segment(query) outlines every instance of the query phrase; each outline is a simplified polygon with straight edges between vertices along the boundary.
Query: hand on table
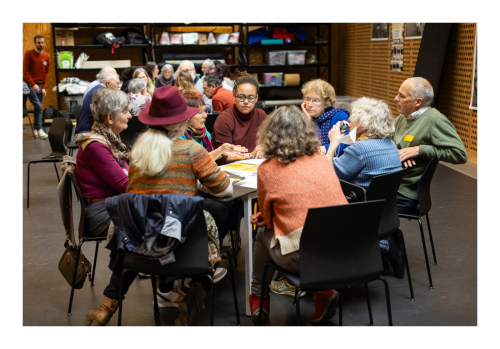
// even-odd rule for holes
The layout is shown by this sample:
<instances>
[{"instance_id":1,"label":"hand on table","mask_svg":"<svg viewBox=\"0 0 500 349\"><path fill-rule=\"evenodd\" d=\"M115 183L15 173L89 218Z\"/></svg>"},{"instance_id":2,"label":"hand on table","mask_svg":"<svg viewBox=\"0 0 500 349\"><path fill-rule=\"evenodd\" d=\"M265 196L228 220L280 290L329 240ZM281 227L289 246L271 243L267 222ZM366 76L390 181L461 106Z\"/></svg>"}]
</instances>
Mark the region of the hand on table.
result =
<instances>
[{"instance_id":1,"label":"hand on table","mask_svg":"<svg viewBox=\"0 0 500 349\"><path fill-rule=\"evenodd\" d=\"M250 223L253 224L257 225L257 227L264 227L266 224L264 220L261 215L261 212L258 212L258 213L250 217Z\"/></svg>"},{"instance_id":2,"label":"hand on table","mask_svg":"<svg viewBox=\"0 0 500 349\"><path fill-rule=\"evenodd\" d=\"M246 153L248 152L248 149L242 146L238 145L234 145L227 143L225 143L220 147L224 149L223 150L222 154L226 155L233 158L240 159L246 159L247 157Z\"/></svg>"},{"instance_id":3,"label":"hand on table","mask_svg":"<svg viewBox=\"0 0 500 349\"><path fill-rule=\"evenodd\" d=\"M264 158L264 154L261 146L259 146L261 145L257 146L251 154L252 154L252 157L250 157L256 159L260 159Z\"/></svg>"}]
</instances>

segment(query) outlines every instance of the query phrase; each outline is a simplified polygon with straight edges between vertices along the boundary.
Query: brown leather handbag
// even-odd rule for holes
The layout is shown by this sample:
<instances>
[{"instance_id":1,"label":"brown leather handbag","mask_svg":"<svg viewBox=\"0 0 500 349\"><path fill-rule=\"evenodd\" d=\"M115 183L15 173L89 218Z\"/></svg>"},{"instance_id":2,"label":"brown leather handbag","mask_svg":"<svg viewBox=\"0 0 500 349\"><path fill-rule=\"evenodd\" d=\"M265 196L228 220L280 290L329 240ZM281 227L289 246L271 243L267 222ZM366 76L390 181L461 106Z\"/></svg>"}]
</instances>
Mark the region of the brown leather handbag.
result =
<instances>
[{"instance_id":1,"label":"brown leather handbag","mask_svg":"<svg viewBox=\"0 0 500 349\"><path fill-rule=\"evenodd\" d=\"M75 273L75 267L78 262L78 266L76 270L75 289L81 289L85 282L86 277L91 271L91 264L80 250L79 261L77 262L78 249L74 234L72 206L72 185L76 191L80 191L78 183L76 179L74 159L68 156L64 156L64 162L62 167L63 171L63 175L58 187L62 218L66 233L66 240L64 244L65 250L59 262L59 269L62 274L71 287ZM79 240L83 232L85 212L85 207L81 199L80 201L80 211L79 234Z\"/></svg>"}]
</instances>

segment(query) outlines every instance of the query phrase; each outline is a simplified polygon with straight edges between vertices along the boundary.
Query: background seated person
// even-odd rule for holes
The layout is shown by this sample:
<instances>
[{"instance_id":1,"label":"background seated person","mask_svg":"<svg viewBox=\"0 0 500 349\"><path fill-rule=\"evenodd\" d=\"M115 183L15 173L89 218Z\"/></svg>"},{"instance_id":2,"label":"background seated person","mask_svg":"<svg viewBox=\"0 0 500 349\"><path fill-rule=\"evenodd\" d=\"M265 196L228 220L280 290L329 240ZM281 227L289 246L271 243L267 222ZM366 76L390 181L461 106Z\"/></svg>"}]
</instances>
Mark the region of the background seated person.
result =
<instances>
[{"instance_id":1,"label":"background seated person","mask_svg":"<svg viewBox=\"0 0 500 349\"><path fill-rule=\"evenodd\" d=\"M192 92L197 93L201 98L201 93L198 92L194 85L193 80L190 73L188 72L180 71L177 75L174 82L174 86L176 86L181 93Z\"/></svg>"},{"instance_id":2,"label":"background seated person","mask_svg":"<svg viewBox=\"0 0 500 349\"><path fill-rule=\"evenodd\" d=\"M134 117L138 117L139 113L144 109L149 109L151 102L151 97L147 96L146 87L146 83L141 79L137 78L130 81L128 89L130 90L128 96L130 100L129 108L130 114Z\"/></svg>"},{"instance_id":3,"label":"background seated person","mask_svg":"<svg viewBox=\"0 0 500 349\"><path fill-rule=\"evenodd\" d=\"M195 142L178 139L186 130L190 118L199 112L198 108L187 107L183 97L176 87L166 86L157 90L153 97L150 109L144 109L139 116L139 121L151 127L140 135L134 145L130 163L128 192L142 194L169 194L178 193L195 196L198 192L197 179L201 182L201 187L215 195L232 195L232 185L226 174L221 171L204 148ZM104 291L104 301L99 309L88 312L86 316L87 324L98 325L106 325L116 310L118 304L120 277L113 271L110 282ZM181 312L174 324L179 325L188 325L192 323L194 316L204 299L209 286L196 281L192 284L189 294L183 298L181 293L177 295L177 299L184 303L181 308L188 312ZM158 291L159 295L168 298L167 294L173 291L173 283L176 278L169 278L161 281ZM136 277L137 273L129 273L122 279L124 295ZM207 226L213 224L213 219L210 214L206 214Z\"/></svg>"},{"instance_id":4,"label":"background seated person","mask_svg":"<svg viewBox=\"0 0 500 349\"><path fill-rule=\"evenodd\" d=\"M356 142L344 150L344 153L333 161L333 156L339 144L337 140L345 135L339 131L343 123L339 122L329 131L330 145L327 156L332 163L339 179L347 181L367 189L373 177L380 175L397 171L402 169L397 148L392 139L394 132L394 120L389 106L384 101L363 97L352 103L352 112L349 118L351 133L357 126L356 135Z\"/></svg>"},{"instance_id":5,"label":"background seated person","mask_svg":"<svg viewBox=\"0 0 500 349\"><path fill-rule=\"evenodd\" d=\"M263 325L269 324L269 285L274 272L269 270L266 281L261 279L266 260L271 259L280 266L294 273L300 274L299 244L307 213L309 208L336 205L347 204L338 179L330 162L320 151L321 144L316 136L314 125L306 115L293 106L284 106L271 113L261 126L258 135L258 143L266 160L258 167L257 186L258 203L261 211L251 218L251 223L259 226L255 240L253 255L253 275L250 300L252 324L258 325L261 290L265 286ZM340 294L334 290L320 292L313 292L316 310L311 319L313 323L320 323L334 316Z\"/></svg>"},{"instance_id":6,"label":"background seated person","mask_svg":"<svg viewBox=\"0 0 500 349\"><path fill-rule=\"evenodd\" d=\"M232 92L233 92L234 81L230 80L229 76L230 76L229 68L224 64L219 64L213 68L209 69L206 73L206 75L210 75L217 76L222 83L222 87Z\"/></svg>"},{"instance_id":7,"label":"background seated person","mask_svg":"<svg viewBox=\"0 0 500 349\"><path fill-rule=\"evenodd\" d=\"M202 63L202 67L201 70L203 75L206 75L206 72L211 69L215 66L215 64L211 59L207 59Z\"/></svg>"},{"instance_id":8,"label":"background seated person","mask_svg":"<svg viewBox=\"0 0 500 349\"><path fill-rule=\"evenodd\" d=\"M158 76L159 71L158 66L155 61L150 61L145 64L144 68L146 71L150 80L151 85L156 88L156 80Z\"/></svg>"},{"instance_id":9,"label":"background seated person","mask_svg":"<svg viewBox=\"0 0 500 349\"><path fill-rule=\"evenodd\" d=\"M123 70L121 74L122 86L121 84L120 90L128 94L129 93L128 86L128 85L133 78L133 74L137 68L138 67L132 66Z\"/></svg>"},{"instance_id":10,"label":"background seated person","mask_svg":"<svg viewBox=\"0 0 500 349\"><path fill-rule=\"evenodd\" d=\"M235 81L233 94L235 103L231 108L227 109L218 116L214 124L213 131L213 142L215 150L225 143L240 145L248 149L252 153L248 155L249 158L254 157L259 154L256 148L256 137L257 131L262 122L268 117L263 110L255 108L255 104L258 99L258 92L259 90L258 83L252 76L245 72L240 72L237 76ZM228 162L228 158L224 157L219 160L219 164L224 164Z\"/></svg>"},{"instance_id":11,"label":"background seated person","mask_svg":"<svg viewBox=\"0 0 500 349\"><path fill-rule=\"evenodd\" d=\"M172 86L174 81L174 76L173 72L174 70L172 65L170 64L164 64L161 70L161 74L159 74L155 83L155 88L158 88L164 86Z\"/></svg>"},{"instance_id":12,"label":"background seated person","mask_svg":"<svg viewBox=\"0 0 500 349\"><path fill-rule=\"evenodd\" d=\"M144 68L137 68L133 74L133 79L138 78L143 80L146 84L146 86L147 96L152 97L155 89L154 85L151 82L150 78L148 74Z\"/></svg>"},{"instance_id":13,"label":"background seated person","mask_svg":"<svg viewBox=\"0 0 500 349\"><path fill-rule=\"evenodd\" d=\"M327 82L321 79L317 79L307 82L302 88L302 92L304 101L301 105L302 111L316 123L316 129L317 135L322 144L321 151L326 154L329 148L330 142L328 134L334 125L343 120L347 121L349 117L349 111L343 108L335 108L336 96L333 86ZM336 149L335 156L340 156L348 145L342 144Z\"/></svg>"},{"instance_id":14,"label":"background seated person","mask_svg":"<svg viewBox=\"0 0 500 349\"><path fill-rule=\"evenodd\" d=\"M107 232L111 220L104 203L106 198L124 193L129 185L128 176L129 165L128 167L129 151L120 139L119 133L126 129L128 121L131 117L128 109L129 101L125 93L116 89L104 88L96 91L93 95L91 107L94 122L90 132L86 133L81 133L76 136L75 141L79 146L76 158L77 179L83 196L85 200L86 211L85 215L84 234L90 236L97 236Z\"/></svg>"},{"instance_id":15,"label":"background seated person","mask_svg":"<svg viewBox=\"0 0 500 349\"><path fill-rule=\"evenodd\" d=\"M204 93L207 97L212 99L212 106L214 111L221 113L225 110L233 106L235 102L232 92L222 87L222 83L217 76L207 75L204 79L203 83Z\"/></svg>"}]
</instances>

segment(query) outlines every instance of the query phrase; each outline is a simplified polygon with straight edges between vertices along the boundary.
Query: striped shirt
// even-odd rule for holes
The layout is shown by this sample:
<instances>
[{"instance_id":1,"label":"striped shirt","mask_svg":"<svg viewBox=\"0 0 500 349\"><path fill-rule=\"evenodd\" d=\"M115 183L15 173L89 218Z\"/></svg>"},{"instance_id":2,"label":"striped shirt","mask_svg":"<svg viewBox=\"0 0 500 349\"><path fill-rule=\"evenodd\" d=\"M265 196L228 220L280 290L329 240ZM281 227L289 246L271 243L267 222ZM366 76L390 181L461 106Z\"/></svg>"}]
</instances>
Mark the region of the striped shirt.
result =
<instances>
[{"instance_id":1,"label":"striped shirt","mask_svg":"<svg viewBox=\"0 0 500 349\"><path fill-rule=\"evenodd\" d=\"M226 174L222 172L206 150L196 142L177 139L173 141L171 162L166 170L158 176L148 176L139 174L139 168L132 166L129 170L129 185L126 192L145 194L168 194L179 193L193 196L197 194L197 190L196 181L197 179L213 193L218 193L223 191L229 186L230 181Z\"/></svg>"},{"instance_id":2,"label":"striped shirt","mask_svg":"<svg viewBox=\"0 0 500 349\"><path fill-rule=\"evenodd\" d=\"M373 177L380 175L397 171L402 169L399 153L395 143L390 139L365 139L367 140L358 141L344 150L344 154L334 160L333 164L337 175L339 179L349 182L367 189Z\"/></svg>"}]
</instances>

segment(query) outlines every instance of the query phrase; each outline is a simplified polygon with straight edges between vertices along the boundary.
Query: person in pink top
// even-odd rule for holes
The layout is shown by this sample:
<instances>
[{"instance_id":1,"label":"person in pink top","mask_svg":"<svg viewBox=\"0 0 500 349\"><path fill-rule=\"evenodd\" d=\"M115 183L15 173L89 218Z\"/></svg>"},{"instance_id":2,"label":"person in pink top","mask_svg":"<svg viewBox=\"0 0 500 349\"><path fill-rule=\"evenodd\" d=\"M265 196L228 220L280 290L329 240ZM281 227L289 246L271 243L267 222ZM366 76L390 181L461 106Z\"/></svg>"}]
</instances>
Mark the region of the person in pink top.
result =
<instances>
[{"instance_id":1,"label":"person in pink top","mask_svg":"<svg viewBox=\"0 0 500 349\"><path fill-rule=\"evenodd\" d=\"M120 141L119 133L128 128L128 121L131 117L129 110L129 99L124 92L109 87L95 91L90 108L95 121L90 132L77 134L75 141L79 146L76 161L76 169L78 182L86 204L85 225L84 235L92 236L105 235L109 227L111 220L104 203L106 198L124 193L129 185L128 176L128 163L130 150Z\"/></svg>"},{"instance_id":2,"label":"person in pink top","mask_svg":"<svg viewBox=\"0 0 500 349\"><path fill-rule=\"evenodd\" d=\"M257 174L257 193L260 212L251 217L251 223L258 226L253 253L253 276L250 299L250 303L253 325L269 325L269 286L273 274L272 270L267 273L268 280L261 280L266 261L271 259L281 267L294 273L300 274L299 248L302 231L309 208L348 204L346 200L335 172L326 156L320 152L321 144L315 133L315 126L304 113L294 106L283 106L268 116L259 130L257 144L261 149L261 153L266 160L259 166ZM312 324L320 323L333 317L340 294L334 290L319 292L313 292L316 312L311 316ZM262 319L263 323L259 323L259 314L260 298L262 287L266 287Z\"/></svg>"}]
</instances>

